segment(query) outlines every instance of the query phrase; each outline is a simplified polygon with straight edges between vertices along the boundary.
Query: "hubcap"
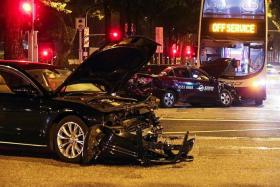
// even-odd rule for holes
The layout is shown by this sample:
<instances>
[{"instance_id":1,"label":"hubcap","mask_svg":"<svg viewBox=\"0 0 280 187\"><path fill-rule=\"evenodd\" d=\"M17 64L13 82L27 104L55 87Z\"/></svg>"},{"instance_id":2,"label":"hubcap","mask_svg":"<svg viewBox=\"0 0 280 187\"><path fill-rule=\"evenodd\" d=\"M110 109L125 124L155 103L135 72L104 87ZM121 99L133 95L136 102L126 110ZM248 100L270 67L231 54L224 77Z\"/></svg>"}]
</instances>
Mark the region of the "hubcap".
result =
<instances>
[{"instance_id":1,"label":"hubcap","mask_svg":"<svg viewBox=\"0 0 280 187\"><path fill-rule=\"evenodd\" d=\"M164 102L166 106L172 106L174 104L175 100L175 98L173 94L171 93L166 93L164 96Z\"/></svg>"},{"instance_id":2,"label":"hubcap","mask_svg":"<svg viewBox=\"0 0 280 187\"><path fill-rule=\"evenodd\" d=\"M67 122L63 124L58 131L57 138L57 144L60 151L62 155L68 158L75 158L79 156L82 152L83 151L85 135L83 130L80 126L80 125L74 122Z\"/></svg>"},{"instance_id":3,"label":"hubcap","mask_svg":"<svg viewBox=\"0 0 280 187\"><path fill-rule=\"evenodd\" d=\"M224 92L222 93L221 94L221 100L222 104L226 105L230 104L231 100L231 97L228 93Z\"/></svg>"}]
</instances>

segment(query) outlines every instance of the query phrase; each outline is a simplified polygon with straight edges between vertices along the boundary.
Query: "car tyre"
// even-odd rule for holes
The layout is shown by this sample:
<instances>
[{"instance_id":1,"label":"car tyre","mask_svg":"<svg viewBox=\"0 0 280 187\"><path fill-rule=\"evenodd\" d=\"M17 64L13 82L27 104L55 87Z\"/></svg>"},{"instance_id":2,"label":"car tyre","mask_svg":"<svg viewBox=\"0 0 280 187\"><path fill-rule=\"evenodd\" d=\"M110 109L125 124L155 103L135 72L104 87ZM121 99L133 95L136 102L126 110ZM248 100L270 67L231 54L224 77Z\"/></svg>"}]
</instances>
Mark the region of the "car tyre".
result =
<instances>
[{"instance_id":1,"label":"car tyre","mask_svg":"<svg viewBox=\"0 0 280 187\"><path fill-rule=\"evenodd\" d=\"M233 102L233 98L231 94L228 90L224 89L220 92L219 98L220 102L220 105L224 107L228 107L231 106L232 102Z\"/></svg>"},{"instance_id":2,"label":"car tyre","mask_svg":"<svg viewBox=\"0 0 280 187\"><path fill-rule=\"evenodd\" d=\"M79 117L75 116L68 116L64 118L55 126L53 134L54 134L54 141L53 139L54 144L54 148L55 152L62 161L73 163L77 163L81 161L83 151L85 143L85 138L88 132L88 128L85 124Z\"/></svg>"},{"instance_id":3,"label":"car tyre","mask_svg":"<svg viewBox=\"0 0 280 187\"><path fill-rule=\"evenodd\" d=\"M176 102L176 96L175 92L174 92L170 90L166 91L162 94L162 95L160 99L161 102L161 106L166 108L170 108L174 106Z\"/></svg>"}]
</instances>

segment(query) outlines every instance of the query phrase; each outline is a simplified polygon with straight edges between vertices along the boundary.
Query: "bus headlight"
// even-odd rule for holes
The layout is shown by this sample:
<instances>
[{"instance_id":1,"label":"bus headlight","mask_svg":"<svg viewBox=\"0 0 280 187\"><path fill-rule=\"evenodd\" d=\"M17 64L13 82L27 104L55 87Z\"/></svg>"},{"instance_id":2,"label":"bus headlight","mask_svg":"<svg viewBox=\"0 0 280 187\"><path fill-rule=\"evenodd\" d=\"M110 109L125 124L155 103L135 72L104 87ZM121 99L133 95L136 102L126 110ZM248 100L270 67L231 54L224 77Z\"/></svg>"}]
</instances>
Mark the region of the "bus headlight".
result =
<instances>
[{"instance_id":1,"label":"bus headlight","mask_svg":"<svg viewBox=\"0 0 280 187\"><path fill-rule=\"evenodd\" d=\"M252 84L253 87L256 88L264 87L266 84L266 80L264 79L256 79L258 80L254 80Z\"/></svg>"}]
</instances>

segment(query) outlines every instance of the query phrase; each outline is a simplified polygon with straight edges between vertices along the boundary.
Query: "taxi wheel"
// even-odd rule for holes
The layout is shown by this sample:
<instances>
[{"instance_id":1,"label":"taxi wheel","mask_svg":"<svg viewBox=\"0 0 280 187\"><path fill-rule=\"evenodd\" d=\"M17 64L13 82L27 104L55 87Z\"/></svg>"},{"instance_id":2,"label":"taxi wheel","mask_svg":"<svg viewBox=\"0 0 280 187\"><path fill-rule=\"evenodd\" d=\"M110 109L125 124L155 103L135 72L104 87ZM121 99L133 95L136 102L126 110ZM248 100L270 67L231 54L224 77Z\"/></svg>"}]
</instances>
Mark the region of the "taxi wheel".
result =
<instances>
[{"instance_id":1,"label":"taxi wheel","mask_svg":"<svg viewBox=\"0 0 280 187\"><path fill-rule=\"evenodd\" d=\"M54 148L55 152L62 161L73 163L77 163L80 162L85 143L84 144L85 138L88 132L88 128L85 124L79 117L75 116L68 116L64 118L55 126L53 133L54 135L53 143L54 141Z\"/></svg>"},{"instance_id":2,"label":"taxi wheel","mask_svg":"<svg viewBox=\"0 0 280 187\"><path fill-rule=\"evenodd\" d=\"M219 97L221 106L226 107L232 106L231 105L233 101L233 99L231 93L227 90L225 89L220 92L220 96Z\"/></svg>"},{"instance_id":3,"label":"taxi wheel","mask_svg":"<svg viewBox=\"0 0 280 187\"><path fill-rule=\"evenodd\" d=\"M166 91L165 90L164 95L163 93L160 100L161 102L161 106L167 108L173 107L175 105L176 101L176 96L175 92L174 92L170 90Z\"/></svg>"}]
</instances>

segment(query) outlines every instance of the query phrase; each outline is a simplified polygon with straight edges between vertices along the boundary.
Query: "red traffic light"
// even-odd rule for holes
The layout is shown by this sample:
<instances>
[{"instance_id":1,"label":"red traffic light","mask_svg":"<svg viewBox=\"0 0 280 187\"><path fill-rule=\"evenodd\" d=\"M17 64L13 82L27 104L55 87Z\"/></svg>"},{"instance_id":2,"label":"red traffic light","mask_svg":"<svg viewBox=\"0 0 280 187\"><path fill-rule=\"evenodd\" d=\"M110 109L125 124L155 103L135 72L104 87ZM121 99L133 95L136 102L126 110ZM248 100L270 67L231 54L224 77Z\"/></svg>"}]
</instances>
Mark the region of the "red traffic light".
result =
<instances>
[{"instance_id":1,"label":"red traffic light","mask_svg":"<svg viewBox=\"0 0 280 187\"><path fill-rule=\"evenodd\" d=\"M117 30L113 30L112 32L111 30L109 37L110 35L110 41L117 41L121 39L121 33Z\"/></svg>"},{"instance_id":2,"label":"red traffic light","mask_svg":"<svg viewBox=\"0 0 280 187\"><path fill-rule=\"evenodd\" d=\"M32 10L32 6L30 2L23 2L22 5L22 9L25 13L30 14L31 14Z\"/></svg>"},{"instance_id":3,"label":"red traffic light","mask_svg":"<svg viewBox=\"0 0 280 187\"><path fill-rule=\"evenodd\" d=\"M177 56L179 51L178 48L177 44L175 43L173 43L171 47L171 54L174 58L175 57Z\"/></svg>"},{"instance_id":4,"label":"red traffic light","mask_svg":"<svg viewBox=\"0 0 280 187\"><path fill-rule=\"evenodd\" d=\"M42 56L47 57L49 54L48 50L43 50L42 52Z\"/></svg>"},{"instance_id":5,"label":"red traffic light","mask_svg":"<svg viewBox=\"0 0 280 187\"><path fill-rule=\"evenodd\" d=\"M45 48L42 48L38 51L40 51L39 53L39 57L40 61L45 62L50 62L52 61L54 56L54 52L52 48L48 47L43 47Z\"/></svg>"},{"instance_id":6,"label":"red traffic light","mask_svg":"<svg viewBox=\"0 0 280 187\"><path fill-rule=\"evenodd\" d=\"M192 55L192 47L190 46L186 46L186 55L188 56Z\"/></svg>"}]
</instances>

